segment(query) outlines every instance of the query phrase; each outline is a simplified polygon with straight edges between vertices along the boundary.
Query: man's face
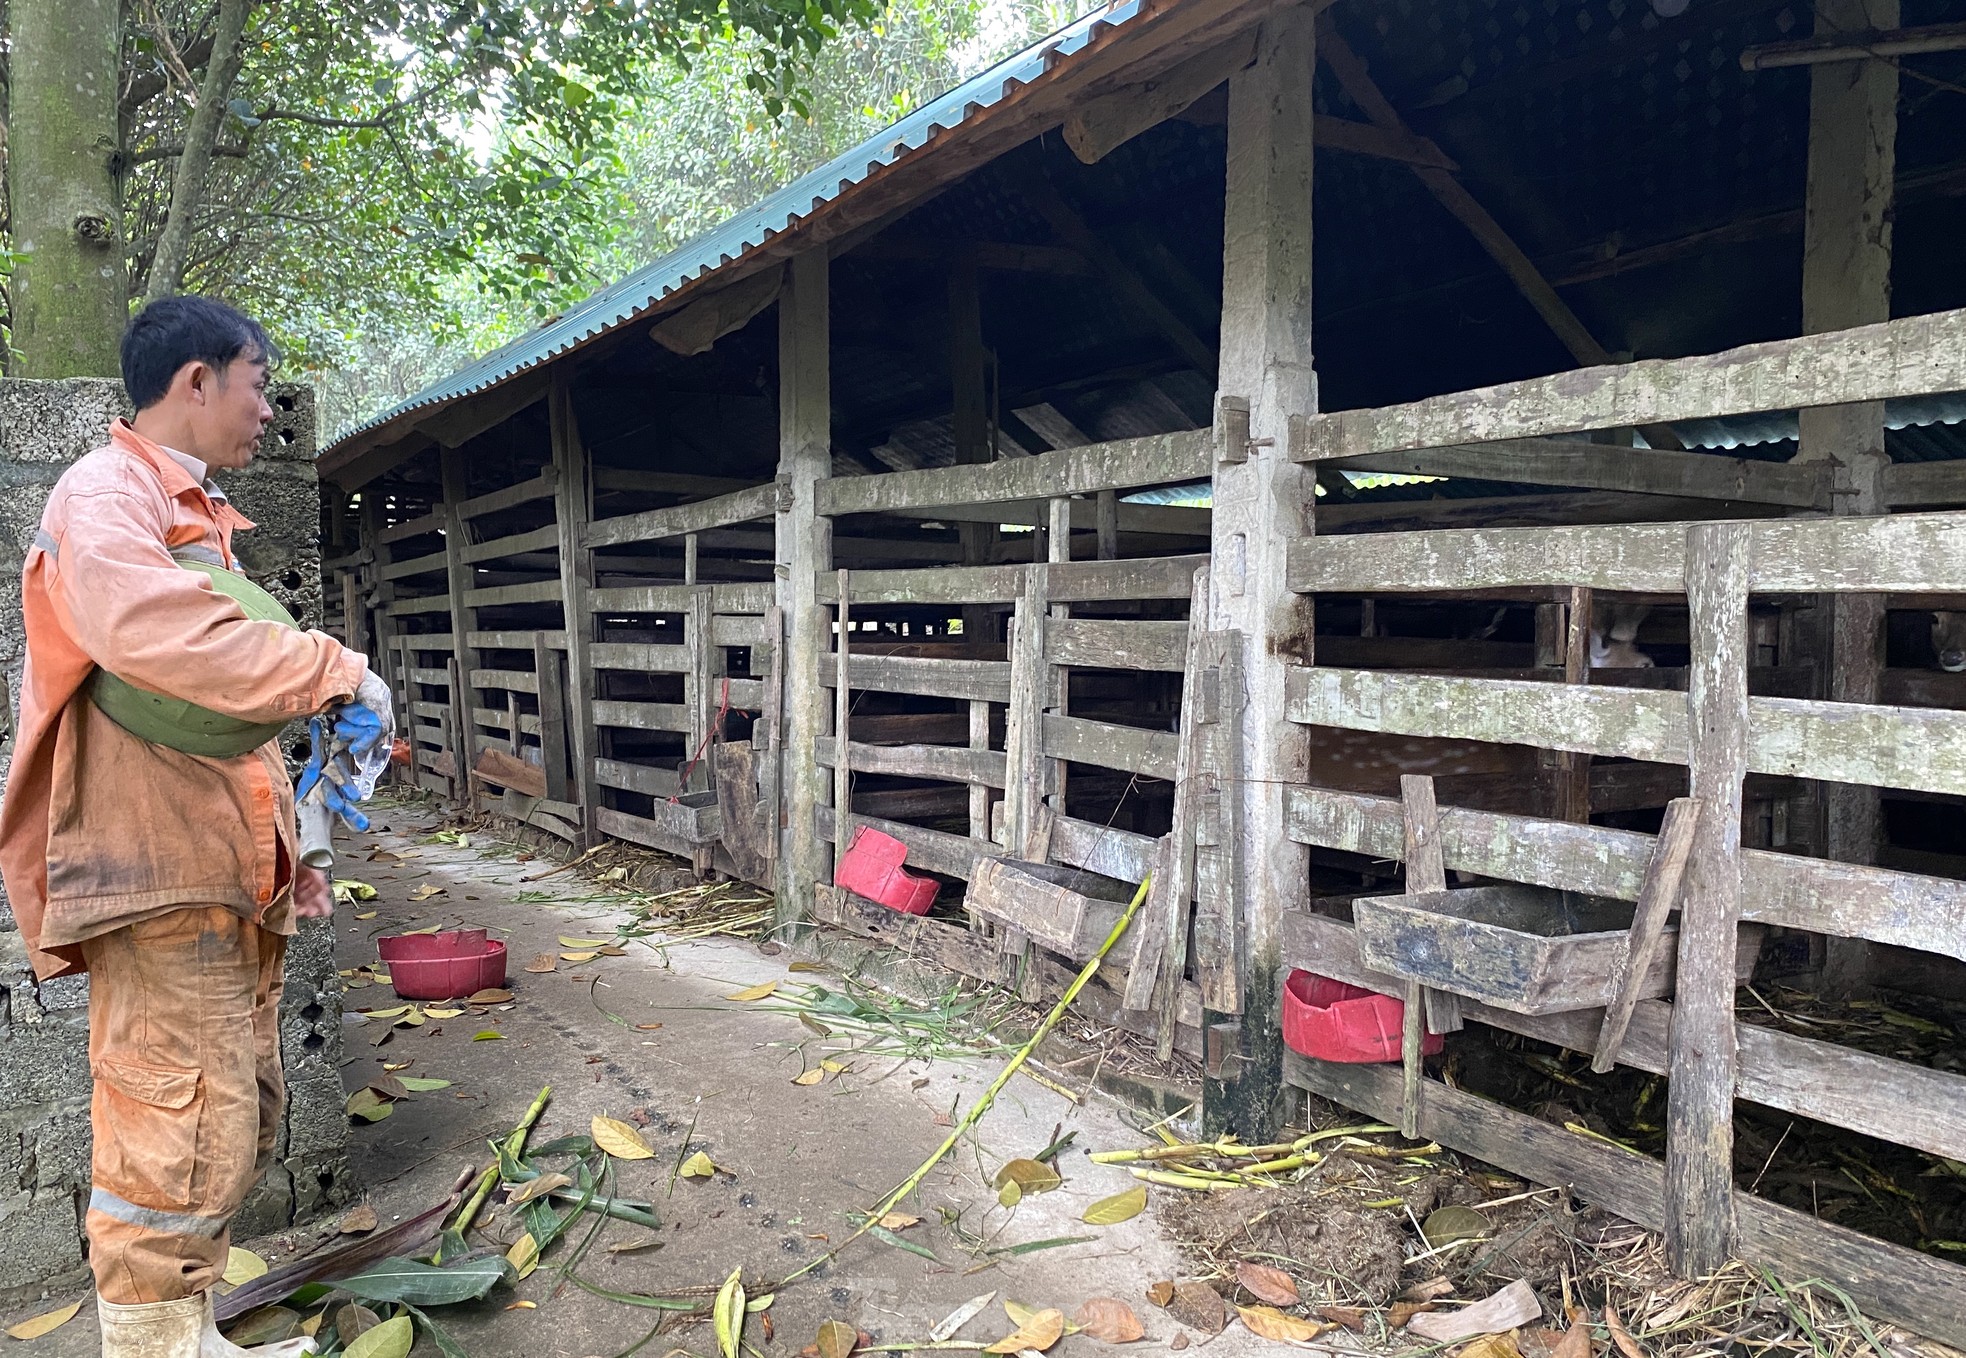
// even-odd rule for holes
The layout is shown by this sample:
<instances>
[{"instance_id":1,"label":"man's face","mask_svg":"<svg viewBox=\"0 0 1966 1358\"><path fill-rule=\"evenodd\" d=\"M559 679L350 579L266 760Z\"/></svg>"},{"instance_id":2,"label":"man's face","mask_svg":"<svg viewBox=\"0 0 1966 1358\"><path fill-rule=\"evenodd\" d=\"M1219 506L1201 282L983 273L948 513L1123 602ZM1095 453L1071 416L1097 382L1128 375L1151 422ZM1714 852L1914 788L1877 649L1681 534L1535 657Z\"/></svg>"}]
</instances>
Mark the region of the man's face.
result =
<instances>
[{"instance_id":1,"label":"man's face","mask_svg":"<svg viewBox=\"0 0 1966 1358\"><path fill-rule=\"evenodd\" d=\"M274 414L266 399L268 372L264 358L236 357L221 371L207 370L204 382L197 383L203 399L194 406L193 421L196 427L199 457L215 470L245 467L251 461Z\"/></svg>"}]
</instances>

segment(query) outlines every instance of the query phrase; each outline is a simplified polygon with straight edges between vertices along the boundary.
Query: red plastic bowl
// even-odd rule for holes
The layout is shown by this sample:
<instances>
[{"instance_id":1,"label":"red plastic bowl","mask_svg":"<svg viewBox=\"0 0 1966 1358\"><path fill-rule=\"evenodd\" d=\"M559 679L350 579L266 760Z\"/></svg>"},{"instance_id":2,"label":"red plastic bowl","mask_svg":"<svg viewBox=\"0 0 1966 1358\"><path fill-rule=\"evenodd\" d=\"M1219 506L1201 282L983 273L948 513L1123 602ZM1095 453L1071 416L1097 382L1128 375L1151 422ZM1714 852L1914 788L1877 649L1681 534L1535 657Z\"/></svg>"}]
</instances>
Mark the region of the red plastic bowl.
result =
<instances>
[{"instance_id":1,"label":"red plastic bowl","mask_svg":"<svg viewBox=\"0 0 1966 1358\"><path fill-rule=\"evenodd\" d=\"M386 936L377 940L379 956L387 964L394 990L403 999L438 1000L469 995L483 989L505 985L507 952L504 942L489 939L482 928L426 934Z\"/></svg>"},{"instance_id":2,"label":"red plastic bowl","mask_svg":"<svg viewBox=\"0 0 1966 1358\"><path fill-rule=\"evenodd\" d=\"M1400 1060L1405 1005L1400 999L1298 969L1288 976L1282 1004L1283 1031L1287 1046L1303 1055L1327 1061L1347 1063L1374 1063ZM1424 1055L1437 1054L1444 1049L1444 1037L1428 1033L1421 1044Z\"/></svg>"},{"instance_id":3,"label":"red plastic bowl","mask_svg":"<svg viewBox=\"0 0 1966 1358\"><path fill-rule=\"evenodd\" d=\"M926 916L939 890L938 882L909 873L902 867L908 849L901 841L864 825L858 827L835 872L835 885L903 913Z\"/></svg>"}]
</instances>

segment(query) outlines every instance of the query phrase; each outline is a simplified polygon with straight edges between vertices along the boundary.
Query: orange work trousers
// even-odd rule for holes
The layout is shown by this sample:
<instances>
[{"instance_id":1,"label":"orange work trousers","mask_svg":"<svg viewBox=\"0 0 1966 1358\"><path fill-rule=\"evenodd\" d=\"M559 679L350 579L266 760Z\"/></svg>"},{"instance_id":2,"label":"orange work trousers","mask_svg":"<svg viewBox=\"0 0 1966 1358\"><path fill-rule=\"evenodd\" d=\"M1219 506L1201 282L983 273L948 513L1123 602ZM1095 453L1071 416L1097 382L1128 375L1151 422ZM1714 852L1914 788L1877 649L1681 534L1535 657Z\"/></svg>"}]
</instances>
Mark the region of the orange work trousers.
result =
<instances>
[{"instance_id":1,"label":"orange work trousers","mask_svg":"<svg viewBox=\"0 0 1966 1358\"><path fill-rule=\"evenodd\" d=\"M90 1060L93 1079L93 1183L86 1219L91 1264L102 1299L125 1305L174 1300L208 1291L221 1279L228 1256L231 1220L272 1159L285 1097L277 1028L286 940L218 905L185 907L82 942L90 977Z\"/></svg>"}]
</instances>

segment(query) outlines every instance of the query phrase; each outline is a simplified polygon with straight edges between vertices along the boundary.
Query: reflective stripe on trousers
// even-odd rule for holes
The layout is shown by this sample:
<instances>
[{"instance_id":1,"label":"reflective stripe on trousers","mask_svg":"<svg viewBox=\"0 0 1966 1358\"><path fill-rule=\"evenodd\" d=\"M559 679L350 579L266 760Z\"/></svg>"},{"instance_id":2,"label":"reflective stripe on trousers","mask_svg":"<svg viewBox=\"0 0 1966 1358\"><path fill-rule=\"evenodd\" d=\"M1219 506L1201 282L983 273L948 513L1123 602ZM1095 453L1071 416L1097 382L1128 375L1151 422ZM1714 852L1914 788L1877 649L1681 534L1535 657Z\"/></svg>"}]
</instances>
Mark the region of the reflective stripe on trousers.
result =
<instances>
[{"instance_id":1,"label":"reflective stripe on trousers","mask_svg":"<svg viewBox=\"0 0 1966 1358\"><path fill-rule=\"evenodd\" d=\"M222 1276L228 1254L230 1221L271 1160L284 1102L277 1021L286 940L220 906L190 905L83 942L90 973L90 1064L94 1079L92 1187L86 1223L98 1293L113 1304L134 1304L172 1300L209 1290Z\"/></svg>"}]
</instances>

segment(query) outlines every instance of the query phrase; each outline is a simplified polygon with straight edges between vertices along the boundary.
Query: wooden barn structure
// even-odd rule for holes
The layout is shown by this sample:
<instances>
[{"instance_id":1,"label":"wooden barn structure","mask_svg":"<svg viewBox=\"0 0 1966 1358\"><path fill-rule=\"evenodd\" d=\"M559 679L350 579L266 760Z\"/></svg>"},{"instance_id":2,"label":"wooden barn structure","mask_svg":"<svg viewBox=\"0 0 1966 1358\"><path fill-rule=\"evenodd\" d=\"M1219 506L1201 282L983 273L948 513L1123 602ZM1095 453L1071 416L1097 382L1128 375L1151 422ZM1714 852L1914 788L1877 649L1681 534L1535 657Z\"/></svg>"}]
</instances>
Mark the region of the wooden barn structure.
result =
<instances>
[{"instance_id":1,"label":"wooden barn structure","mask_svg":"<svg viewBox=\"0 0 1966 1358\"><path fill-rule=\"evenodd\" d=\"M1709 1271L1731 1255L1840 1284L1875 1314L1966 1343L1966 1272L1931 1241L1965 1231L1966 1071L1957 1027L1938 1058L1903 1060L1736 1011L1737 980L1786 973L1827 996L1891 986L1966 999L1966 673L1948 667L1966 616L1966 3L1932 0L1122 0L967 84L729 224L337 441L320 459L332 585L347 632L389 670L423 785L589 845L611 835L774 887L785 926L814 919L1038 995L1090 953L1119 883L1155 876L1148 906L1084 1000L1095 1014L1205 1062L1209 1118L1255 1137L1308 1089L1664 1231L1676 1268ZM1930 1238L1886 1240L1750 1191L1736 1168L1736 1116L1760 1108L1928 1156ZM1455 1047L1500 1029L1597 1065L1668 1075L1657 1159L1530 1115L1422 1067L1420 1016ZM1331 1063L1287 1052L1278 1024L1284 977L1296 968L1406 999L1405 1065ZM838 850L860 826L887 832L945 886L932 915L908 918L829 885Z\"/></svg>"}]
</instances>

